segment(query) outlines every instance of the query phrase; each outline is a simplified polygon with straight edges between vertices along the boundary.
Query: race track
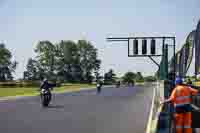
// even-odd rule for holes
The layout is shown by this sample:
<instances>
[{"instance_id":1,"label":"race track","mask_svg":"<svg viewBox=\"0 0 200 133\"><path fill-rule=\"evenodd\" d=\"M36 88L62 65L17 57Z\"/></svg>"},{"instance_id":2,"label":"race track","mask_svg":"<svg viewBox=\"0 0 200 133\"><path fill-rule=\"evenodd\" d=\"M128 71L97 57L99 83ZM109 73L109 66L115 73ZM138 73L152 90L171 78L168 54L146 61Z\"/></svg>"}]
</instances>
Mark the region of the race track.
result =
<instances>
[{"instance_id":1,"label":"race track","mask_svg":"<svg viewBox=\"0 0 200 133\"><path fill-rule=\"evenodd\" d=\"M153 85L148 84L143 86L127 87L115 88L109 87L103 88L102 93L99 95L96 94L96 90L90 90L72 93L58 94L54 94L52 102L49 108L45 108L41 107L39 97L22 98L15 100L8 100L0 101L0 132L3 133L144 133L145 131L147 121L153 92Z\"/></svg>"}]
</instances>

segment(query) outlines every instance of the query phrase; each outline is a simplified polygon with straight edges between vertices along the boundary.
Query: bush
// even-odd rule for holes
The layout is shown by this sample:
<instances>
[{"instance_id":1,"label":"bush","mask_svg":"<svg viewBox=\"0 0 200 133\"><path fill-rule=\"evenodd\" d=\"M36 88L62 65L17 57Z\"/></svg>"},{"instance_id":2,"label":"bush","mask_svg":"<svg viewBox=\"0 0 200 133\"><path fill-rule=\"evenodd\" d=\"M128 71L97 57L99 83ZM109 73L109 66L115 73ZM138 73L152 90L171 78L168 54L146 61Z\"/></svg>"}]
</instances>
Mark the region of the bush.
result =
<instances>
[{"instance_id":1,"label":"bush","mask_svg":"<svg viewBox=\"0 0 200 133\"><path fill-rule=\"evenodd\" d=\"M115 83L111 82L107 82L109 81L102 83L105 85L111 85Z\"/></svg>"},{"instance_id":2,"label":"bush","mask_svg":"<svg viewBox=\"0 0 200 133\"><path fill-rule=\"evenodd\" d=\"M156 77L152 76L147 76L149 77L146 77L143 79L147 82L155 82L156 81Z\"/></svg>"},{"instance_id":3,"label":"bush","mask_svg":"<svg viewBox=\"0 0 200 133\"><path fill-rule=\"evenodd\" d=\"M136 82L141 83L143 83L145 81L142 79L138 80L136 80Z\"/></svg>"}]
</instances>

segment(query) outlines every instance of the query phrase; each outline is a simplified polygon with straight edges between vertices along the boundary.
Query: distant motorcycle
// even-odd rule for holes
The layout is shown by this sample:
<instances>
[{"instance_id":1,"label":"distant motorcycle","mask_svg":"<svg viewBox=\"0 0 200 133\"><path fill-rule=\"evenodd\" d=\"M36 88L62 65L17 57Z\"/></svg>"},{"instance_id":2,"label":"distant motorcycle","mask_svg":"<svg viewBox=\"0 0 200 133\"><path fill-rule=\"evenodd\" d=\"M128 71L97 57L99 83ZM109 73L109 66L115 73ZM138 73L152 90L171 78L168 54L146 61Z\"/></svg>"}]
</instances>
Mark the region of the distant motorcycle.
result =
<instances>
[{"instance_id":1,"label":"distant motorcycle","mask_svg":"<svg viewBox=\"0 0 200 133\"><path fill-rule=\"evenodd\" d=\"M96 87L97 87L97 93L100 93L101 92L101 88L102 86L99 82Z\"/></svg>"},{"instance_id":2,"label":"distant motorcycle","mask_svg":"<svg viewBox=\"0 0 200 133\"><path fill-rule=\"evenodd\" d=\"M135 86L135 82L133 81L129 82L127 82L127 86L130 87L134 87Z\"/></svg>"},{"instance_id":3,"label":"distant motorcycle","mask_svg":"<svg viewBox=\"0 0 200 133\"><path fill-rule=\"evenodd\" d=\"M116 83L116 88L119 88L121 83L119 82Z\"/></svg>"}]
</instances>

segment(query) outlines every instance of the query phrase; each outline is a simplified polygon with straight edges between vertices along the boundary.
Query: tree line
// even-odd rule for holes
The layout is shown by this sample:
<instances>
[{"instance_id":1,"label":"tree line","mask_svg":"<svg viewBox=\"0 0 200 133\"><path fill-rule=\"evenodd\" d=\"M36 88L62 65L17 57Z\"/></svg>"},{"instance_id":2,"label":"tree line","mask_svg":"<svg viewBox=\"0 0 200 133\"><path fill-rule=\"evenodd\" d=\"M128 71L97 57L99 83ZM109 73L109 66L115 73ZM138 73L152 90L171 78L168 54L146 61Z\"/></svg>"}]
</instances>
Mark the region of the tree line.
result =
<instances>
[{"instance_id":1,"label":"tree line","mask_svg":"<svg viewBox=\"0 0 200 133\"><path fill-rule=\"evenodd\" d=\"M28 59L28 62L23 76L24 80L41 80L45 78L52 80L58 80L62 82L84 82L91 83L94 78L98 78L101 61L98 57L97 49L88 41L84 40L80 40L76 42L69 40L63 40L59 42L54 44L48 40L44 41L39 41L34 51L37 57ZM10 51L5 47L5 44L0 44L0 81L6 81L13 80L12 74L15 70L17 66L17 62L12 60L12 55Z\"/></svg>"},{"instance_id":2,"label":"tree line","mask_svg":"<svg viewBox=\"0 0 200 133\"><path fill-rule=\"evenodd\" d=\"M89 42L85 40L79 40L77 43L73 41L67 40L69 41L60 41L59 43L53 44L49 41L40 41L37 45L35 49L35 51L37 55L35 59L29 58L26 70L27 69L24 73L24 79L27 80L40 80L44 78L46 78L52 80L58 80L62 82L84 82L91 83L94 78L98 78L98 72L100 68L101 60L98 59L97 54L97 49Z\"/></svg>"},{"instance_id":3,"label":"tree line","mask_svg":"<svg viewBox=\"0 0 200 133\"><path fill-rule=\"evenodd\" d=\"M74 82L81 83L90 83L95 80L104 80L106 84L111 84L116 82L116 80L121 80L125 82L135 81L139 82L148 81L155 81L155 77L149 76L151 77L143 77L140 71L136 73L132 72L128 72L121 78L117 78L113 70L111 69L106 73L102 76L100 76L99 72L101 61L98 57L98 51L89 41L83 40L78 40L77 42L69 40L63 40L59 42L54 44L48 40L44 41L40 41L38 42L34 51L36 54L36 58L29 58L26 66L26 70L23 75L23 80L35 81L44 79L45 78L56 81L65 82L76 83ZM5 46L5 44L0 44L0 81L8 81L13 80L13 73L18 65L17 61L12 60L12 54Z\"/></svg>"},{"instance_id":4,"label":"tree line","mask_svg":"<svg viewBox=\"0 0 200 133\"><path fill-rule=\"evenodd\" d=\"M104 83L107 84L111 84L116 82L117 81L121 81L123 83L127 83L142 82L155 82L157 80L156 77L152 76L148 76L144 77L141 72L135 72L137 73L131 72L126 72L121 78L117 78L115 72L114 74L114 70L110 69L107 73L104 74Z\"/></svg>"}]
</instances>

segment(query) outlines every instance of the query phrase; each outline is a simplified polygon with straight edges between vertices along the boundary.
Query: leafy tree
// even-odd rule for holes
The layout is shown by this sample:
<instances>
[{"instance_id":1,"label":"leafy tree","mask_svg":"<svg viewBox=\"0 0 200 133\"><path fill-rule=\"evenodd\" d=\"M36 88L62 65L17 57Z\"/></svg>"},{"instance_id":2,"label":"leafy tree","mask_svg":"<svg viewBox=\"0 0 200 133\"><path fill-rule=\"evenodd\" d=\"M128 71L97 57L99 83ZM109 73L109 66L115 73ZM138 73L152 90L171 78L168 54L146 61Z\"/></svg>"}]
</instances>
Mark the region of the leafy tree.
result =
<instances>
[{"instance_id":1,"label":"leafy tree","mask_svg":"<svg viewBox=\"0 0 200 133\"><path fill-rule=\"evenodd\" d=\"M127 74L126 72L122 78L124 83L133 83L137 75L135 73L131 72L127 72Z\"/></svg>"},{"instance_id":2,"label":"leafy tree","mask_svg":"<svg viewBox=\"0 0 200 133\"><path fill-rule=\"evenodd\" d=\"M95 65L94 71L96 80L99 81L97 80L101 80L101 76L100 76L99 72L101 61L100 60L96 60Z\"/></svg>"},{"instance_id":3,"label":"leafy tree","mask_svg":"<svg viewBox=\"0 0 200 133\"><path fill-rule=\"evenodd\" d=\"M92 82L93 78L92 74L93 72L98 70L100 66L100 60L97 59L97 49L95 48L94 47L91 43L86 41L87 40L79 40L77 44L78 50L78 56L80 65L83 78L83 81L88 82Z\"/></svg>"},{"instance_id":4,"label":"leafy tree","mask_svg":"<svg viewBox=\"0 0 200 133\"><path fill-rule=\"evenodd\" d=\"M143 82L144 81L144 77L143 77L141 72L137 72L136 75L136 80L137 82L141 82L142 81Z\"/></svg>"},{"instance_id":5,"label":"leafy tree","mask_svg":"<svg viewBox=\"0 0 200 133\"><path fill-rule=\"evenodd\" d=\"M77 55L78 54L77 49L78 51L77 47L76 43L75 43L72 41L61 41L57 46L57 55L58 59L57 66L57 70L59 74L59 76L63 77L65 81L66 80L70 82L75 81L77 80L80 81L81 77L81 73L79 63L79 59Z\"/></svg>"},{"instance_id":6,"label":"leafy tree","mask_svg":"<svg viewBox=\"0 0 200 133\"><path fill-rule=\"evenodd\" d=\"M38 66L38 62L37 61L32 59L31 57L28 61L28 63L26 67L27 71L24 72L24 79L27 80L39 80L40 78L40 73L41 73L38 68L40 68Z\"/></svg>"},{"instance_id":7,"label":"leafy tree","mask_svg":"<svg viewBox=\"0 0 200 133\"><path fill-rule=\"evenodd\" d=\"M52 44L51 42L47 41L40 41L37 45L35 51L37 55L35 60L29 60L28 64L27 65L27 71L24 72L24 77L31 80L36 79L40 79L44 77L51 79L55 79L59 80L63 82L65 81L70 82L91 82L95 78L91 75L95 74L95 77L99 77L99 71L101 62L97 57L97 49L89 42L85 40L80 40L76 43L72 41L62 41L56 44Z\"/></svg>"},{"instance_id":8,"label":"leafy tree","mask_svg":"<svg viewBox=\"0 0 200 133\"><path fill-rule=\"evenodd\" d=\"M55 44L54 46L51 42L47 41L40 41L37 45L37 46L35 50L35 51L38 55L37 54L36 60L38 61L39 65L40 72L44 72L44 75L43 76L51 79L51 78L55 77L55 72L56 56L56 49Z\"/></svg>"},{"instance_id":9,"label":"leafy tree","mask_svg":"<svg viewBox=\"0 0 200 133\"><path fill-rule=\"evenodd\" d=\"M15 70L17 65L17 62L16 61L12 61L12 53L6 48L4 44L0 44L0 81L12 80L13 78L12 74Z\"/></svg>"}]
</instances>

